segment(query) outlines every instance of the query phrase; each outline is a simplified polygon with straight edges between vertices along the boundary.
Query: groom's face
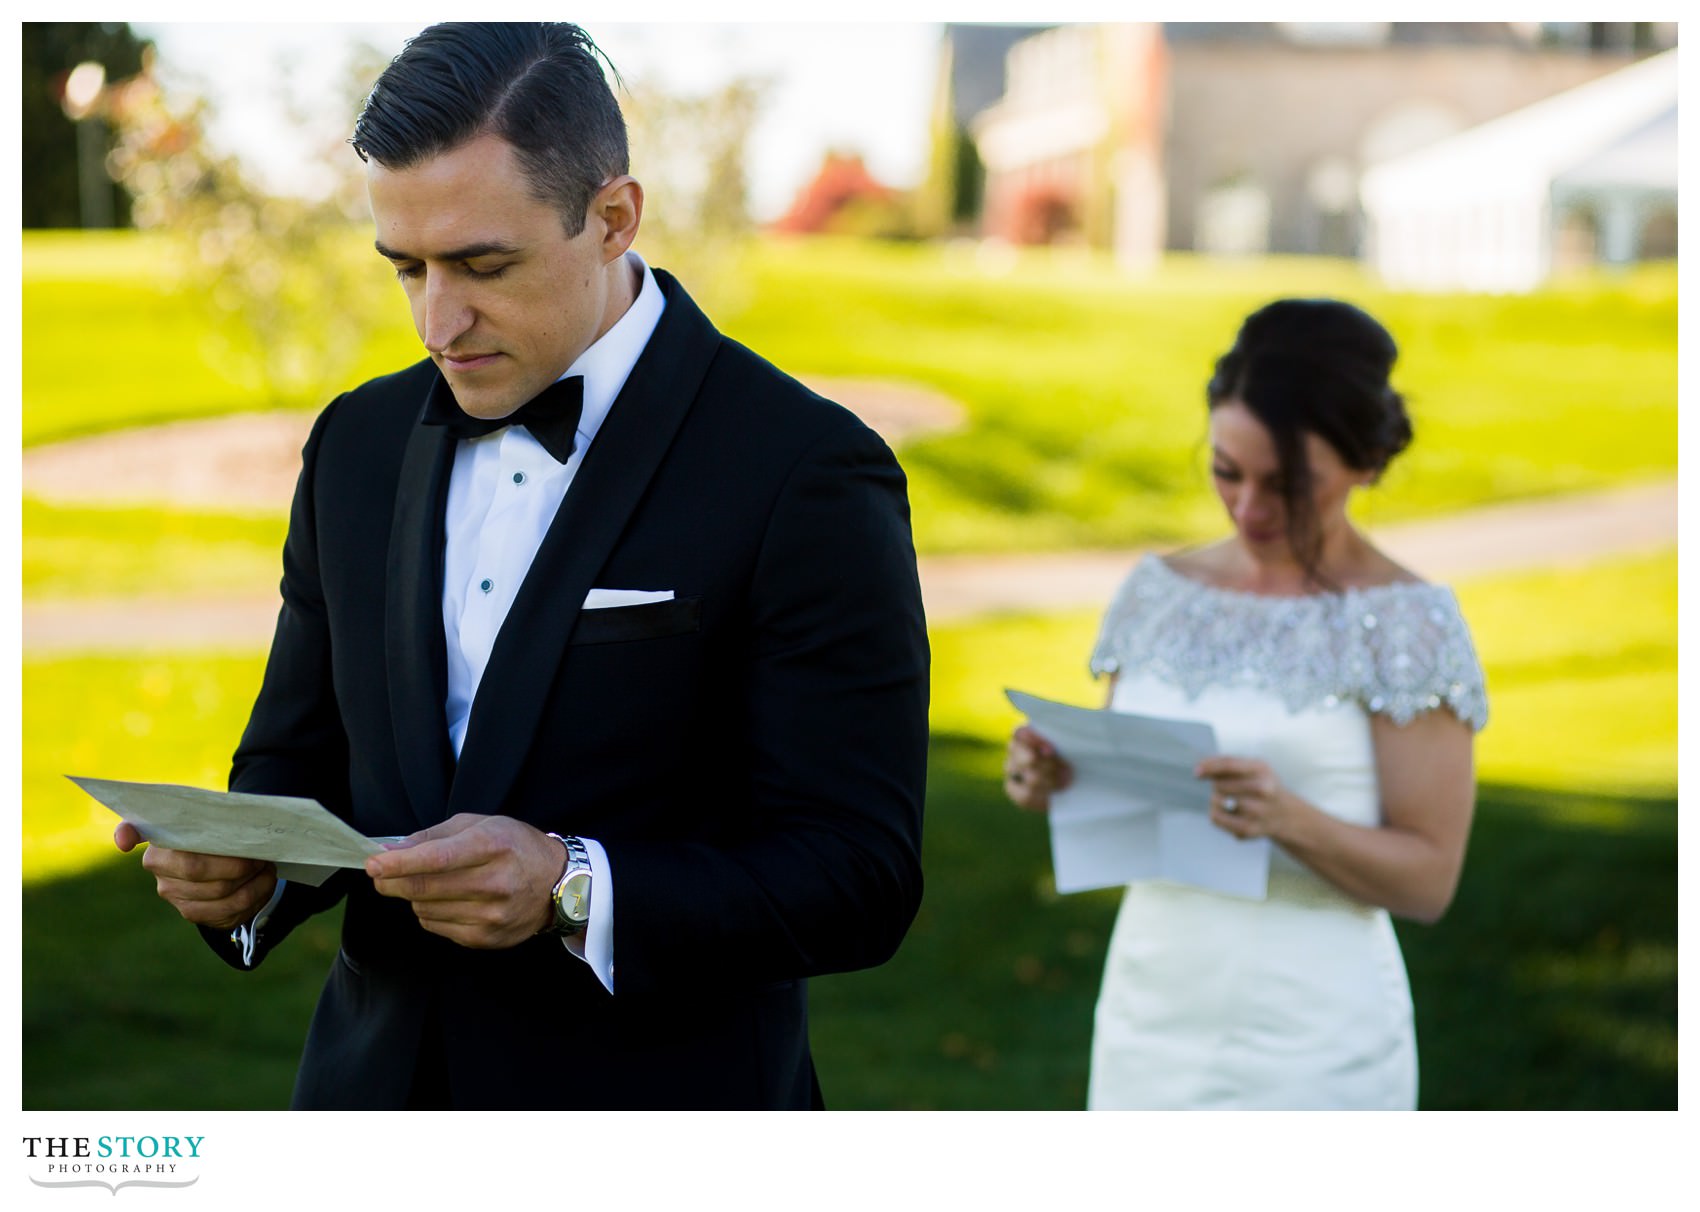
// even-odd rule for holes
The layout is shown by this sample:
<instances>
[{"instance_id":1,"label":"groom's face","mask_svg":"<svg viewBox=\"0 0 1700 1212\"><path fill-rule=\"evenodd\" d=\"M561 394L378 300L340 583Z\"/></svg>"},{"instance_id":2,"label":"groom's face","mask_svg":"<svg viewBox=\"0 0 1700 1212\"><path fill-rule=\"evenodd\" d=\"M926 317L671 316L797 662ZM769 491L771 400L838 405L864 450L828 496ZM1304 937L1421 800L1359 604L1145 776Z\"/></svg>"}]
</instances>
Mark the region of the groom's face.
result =
<instances>
[{"instance_id":1,"label":"groom's face","mask_svg":"<svg viewBox=\"0 0 1700 1212\"><path fill-rule=\"evenodd\" d=\"M510 143L486 134L406 169L389 169L372 161L368 166L368 190L375 223L377 250L392 263L409 301L416 331L466 413L492 419L507 416L560 376L618 317L610 315L611 265L622 253L605 238L606 226L594 201L580 234L568 237L559 208L535 197Z\"/></svg>"}]
</instances>

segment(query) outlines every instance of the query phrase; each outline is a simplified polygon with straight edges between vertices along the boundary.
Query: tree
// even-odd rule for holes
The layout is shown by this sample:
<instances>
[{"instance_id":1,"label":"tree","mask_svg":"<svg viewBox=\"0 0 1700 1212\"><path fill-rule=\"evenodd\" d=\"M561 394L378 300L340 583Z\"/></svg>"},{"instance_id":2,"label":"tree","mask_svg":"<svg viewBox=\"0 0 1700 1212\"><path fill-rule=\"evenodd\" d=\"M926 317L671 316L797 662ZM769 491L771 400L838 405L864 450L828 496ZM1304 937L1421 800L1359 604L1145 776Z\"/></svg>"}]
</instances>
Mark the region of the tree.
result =
<instances>
[{"instance_id":1,"label":"tree","mask_svg":"<svg viewBox=\"0 0 1700 1212\"><path fill-rule=\"evenodd\" d=\"M359 160L342 137L328 140L317 157L331 188L317 198L272 195L253 183L235 157L220 153L206 140L207 103L201 96L168 94L146 71L116 91L111 107L119 139L109 163L132 195L135 223L181 243L182 254L174 258L185 288L207 305L213 339L202 352L233 378L250 380L275 405L315 404L347 378L380 318L395 308L384 266L357 228L367 212ZM372 81L384 59L376 50L356 49L346 77L347 113L355 111L354 97Z\"/></svg>"},{"instance_id":2,"label":"tree","mask_svg":"<svg viewBox=\"0 0 1700 1212\"><path fill-rule=\"evenodd\" d=\"M61 101L67 76L79 64L89 60L104 65L107 81L121 81L140 73L149 43L137 38L126 23L26 22L22 26L20 78L21 82L22 226L26 228L72 228L80 226L77 126L66 114ZM110 184L115 226L130 225L129 196L115 184ZM98 116L85 121L102 122Z\"/></svg>"},{"instance_id":3,"label":"tree","mask_svg":"<svg viewBox=\"0 0 1700 1212\"><path fill-rule=\"evenodd\" d=\"M816 174L798 193L787 213L773 224L773 230L786 233L824 233L882 238L911 238L915 233L908 197L874 179L858 153L828 149Z\"/></svg>"},{"instance_id":4,"label":"tree","mask_svg":"<svg viewBox=\"0 0 1700 1212\"><path fill-rule=\"evenodd\" d=\"M752 224L748 212L745 146L769 86L766 80L739 78L702 97L677 95L638 83L629 88L622 110L627 123L633 170L646 192L641 244L646 259L678 273L710 310L736 311L740 282L733 269Z\"/></svg>"}]
</instances>

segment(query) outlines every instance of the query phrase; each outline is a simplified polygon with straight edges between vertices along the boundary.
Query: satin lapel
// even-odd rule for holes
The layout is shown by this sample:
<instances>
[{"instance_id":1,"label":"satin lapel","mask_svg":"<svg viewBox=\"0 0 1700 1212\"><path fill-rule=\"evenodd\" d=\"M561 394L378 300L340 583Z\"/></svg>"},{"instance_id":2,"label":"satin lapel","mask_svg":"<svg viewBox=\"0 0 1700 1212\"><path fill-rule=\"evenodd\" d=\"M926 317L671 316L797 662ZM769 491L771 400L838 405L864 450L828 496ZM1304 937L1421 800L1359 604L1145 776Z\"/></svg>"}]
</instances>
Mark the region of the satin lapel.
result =
<instances>
[{"instance_id":1,"label":"satin lapel","mask_svg":"<svg viewBox=\"0 0 1700 1212\"><path fill-rule=\"evenodd\" d=\"M697 393L718 346L719 334L676 282L662 271L654 272L668 303L660 322L611 409L548 530L495 642L474 703L450 794L449 815L463 811L498 813L530 748L580 608L666 454Z\"/></svg>"},{"instance_id":2,"label":"satin lapel","mask_svg":"<svg viewBox=\"0 0 1700 1212\"><path fill-rule=\"evenodd\" d=\"M400 772L415 817L423 827L443 821L454 764L444 712L446 697L446 661L442 609L443 518L455 444L440 428L414 425L403 458L389 544L386 584L385 652L391 717Z\"/></svg>"}]
</instances>

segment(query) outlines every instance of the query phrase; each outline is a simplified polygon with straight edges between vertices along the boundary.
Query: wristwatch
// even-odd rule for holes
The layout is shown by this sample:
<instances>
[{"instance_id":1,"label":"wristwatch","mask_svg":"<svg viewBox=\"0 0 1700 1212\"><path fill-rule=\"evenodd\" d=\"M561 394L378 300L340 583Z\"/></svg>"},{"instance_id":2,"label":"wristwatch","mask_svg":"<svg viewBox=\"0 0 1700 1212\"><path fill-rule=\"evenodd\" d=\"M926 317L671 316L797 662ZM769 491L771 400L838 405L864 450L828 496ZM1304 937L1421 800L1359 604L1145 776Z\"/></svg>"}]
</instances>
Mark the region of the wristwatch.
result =
<instances>
[{"instance_id":1,"label":"wristwatch","mask_svg":"<svg viewBox=\"0 0 1700 1212\"><path fill-rule=\"evenodd\" d=\"M580 838L550 833L547 835L562 843L566 850L566 860L561 874L552 890L554 917L553 932L561 934L571 935L585 932L589 922L592 872L587 849Z\"/></svg>"}]
</instances>

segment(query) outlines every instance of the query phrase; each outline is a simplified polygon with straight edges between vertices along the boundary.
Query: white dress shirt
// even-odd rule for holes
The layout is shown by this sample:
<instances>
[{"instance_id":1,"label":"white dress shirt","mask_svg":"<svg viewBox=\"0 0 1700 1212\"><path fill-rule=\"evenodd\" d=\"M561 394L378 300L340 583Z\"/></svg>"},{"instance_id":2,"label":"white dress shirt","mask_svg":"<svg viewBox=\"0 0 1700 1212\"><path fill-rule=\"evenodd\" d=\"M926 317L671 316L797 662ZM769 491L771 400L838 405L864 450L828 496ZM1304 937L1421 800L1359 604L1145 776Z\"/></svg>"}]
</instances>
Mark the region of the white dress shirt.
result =
<instances>
[{"instance_id":1,"label":"white dress shirt","mask_svg":"<svg viewBox=\"0 0 1700 1212\"><path fill-rule=\"evenodd\" d=\"M628 262L642 274L637 296L624 315L568 368L562 377L584 376L583 407L573 454L565 464L557 463L521 424L459 443L450 479L445 516L443 613L447 658L446 723L454 753L459 756L469 717L498 631L550 525L614 401L658 324L665 302L649 268L636 253L627 252ZM584 838L593 873L590 921L584 936L562 938L568 949L588 962L606 988L613 992L612 877L604 850L594 839Z\"/></svg>"},{"instance_id":2,"label":"white dress shirt","mask_svg":"<svg viewBox=\"0 0 1700 1212\"><path fill-rule=\"evenodd\" d=\"M521 424L458 443L450 479L445 516L444 581L442 603L447 662L446 726L457 760L494 641L549 526L608 413L659 322L666 303L648 266L636 252L626 253L627 262L642 275L635 301L607 333L590 346L560 377L584 376L583 407L573 454L565 464L557 463ZM584 935L562 937L567 950L589 963L604 986L613 993L613 934L612 879L605 851L595 839L583 838L593 873L590 920ZM231 936L250 963L255 939L281 894L282 880L278 892L249 927L240 928ZM492 814L500 814L500 804L487 806Z\"/></svg>"}]
</instances>

